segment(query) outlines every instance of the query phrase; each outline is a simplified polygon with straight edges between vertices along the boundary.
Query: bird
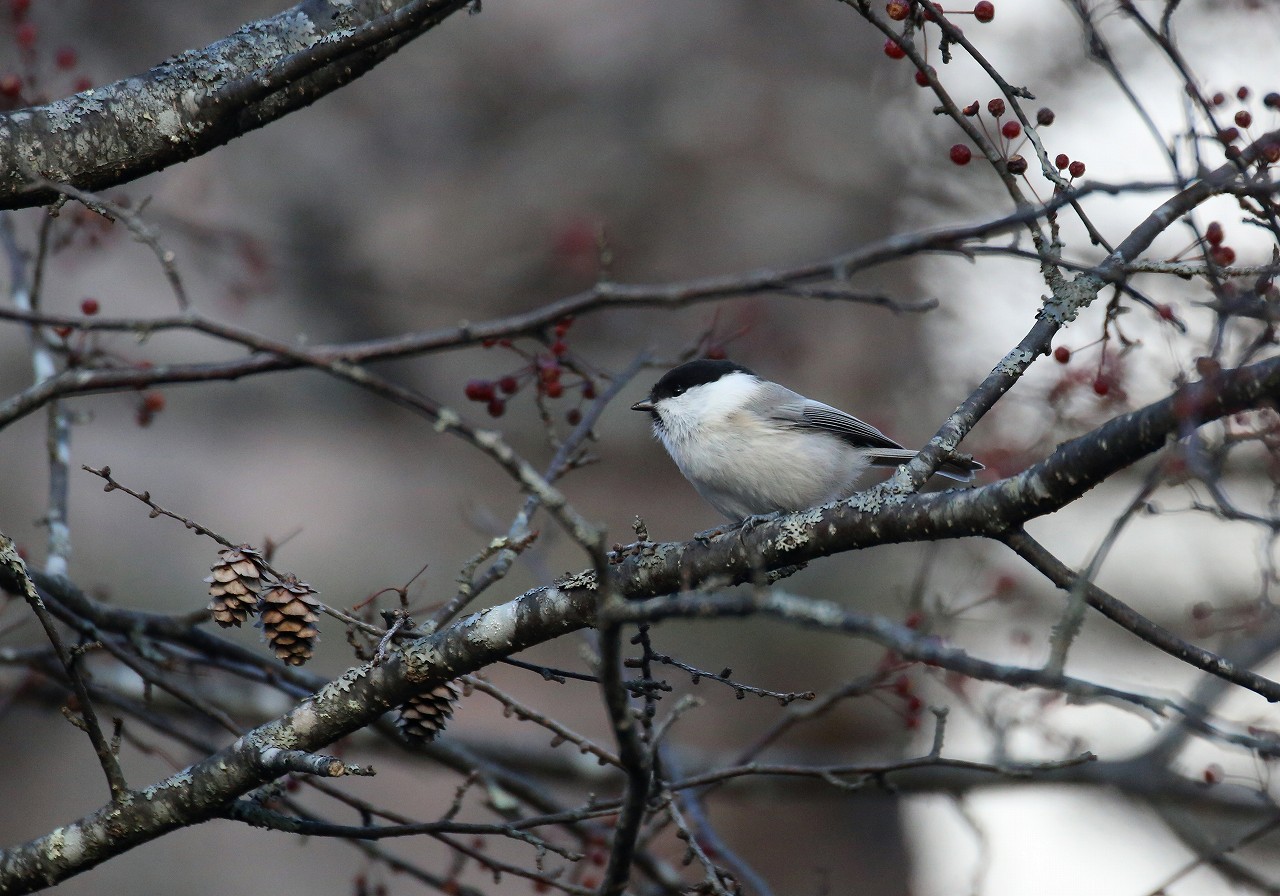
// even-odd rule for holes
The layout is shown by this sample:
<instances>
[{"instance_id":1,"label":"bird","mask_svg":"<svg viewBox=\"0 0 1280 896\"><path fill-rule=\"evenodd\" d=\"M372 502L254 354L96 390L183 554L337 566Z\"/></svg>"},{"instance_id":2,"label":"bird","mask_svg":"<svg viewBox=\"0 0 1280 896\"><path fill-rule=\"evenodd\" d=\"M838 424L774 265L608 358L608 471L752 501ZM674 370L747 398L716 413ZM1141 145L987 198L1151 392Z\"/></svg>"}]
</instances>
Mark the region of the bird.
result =
<instances>
[{"instance_id":1,"label":"bird","mask_svg":"<svg viewBox=\"0 0 1280 896\"><path fill-rule=\"evenodd\" d=\"M746 367L727 359L698 359L672 368L655 383L647 398L632 405L630 409L651 414L653 432L697 492L717 511L734 522L805 509L852 495L858 478L870 467L896 467L917 455L863 420L758 376ZM943 462L937 473L962 482L972 481L983 465L965 457L951 457Z\"/></svg>"}]
</instances>

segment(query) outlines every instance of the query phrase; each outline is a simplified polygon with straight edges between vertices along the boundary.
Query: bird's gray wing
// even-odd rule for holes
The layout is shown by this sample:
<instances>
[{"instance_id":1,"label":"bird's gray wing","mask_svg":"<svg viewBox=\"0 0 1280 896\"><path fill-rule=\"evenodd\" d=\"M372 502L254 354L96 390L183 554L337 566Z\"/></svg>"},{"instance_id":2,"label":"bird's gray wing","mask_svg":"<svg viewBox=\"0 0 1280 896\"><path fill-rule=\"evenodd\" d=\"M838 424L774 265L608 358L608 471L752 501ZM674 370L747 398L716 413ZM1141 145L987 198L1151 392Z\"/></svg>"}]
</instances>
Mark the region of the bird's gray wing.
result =
<instances>
[{"instance_id":1,"label":"bird's gray wing","mask_svg":"<svg viewBox=\"0 0 1280 896\"><path fill-rule=\"evenodd\" d=\"M782 424L825 431L837 436L856 447L892 449L904 449L902 445L891 439L873 426L851 415L830 406L806 398L781 386L775 385L770 389L761 393L757 407L761 415Z\"/></svg>"}]
</instances>

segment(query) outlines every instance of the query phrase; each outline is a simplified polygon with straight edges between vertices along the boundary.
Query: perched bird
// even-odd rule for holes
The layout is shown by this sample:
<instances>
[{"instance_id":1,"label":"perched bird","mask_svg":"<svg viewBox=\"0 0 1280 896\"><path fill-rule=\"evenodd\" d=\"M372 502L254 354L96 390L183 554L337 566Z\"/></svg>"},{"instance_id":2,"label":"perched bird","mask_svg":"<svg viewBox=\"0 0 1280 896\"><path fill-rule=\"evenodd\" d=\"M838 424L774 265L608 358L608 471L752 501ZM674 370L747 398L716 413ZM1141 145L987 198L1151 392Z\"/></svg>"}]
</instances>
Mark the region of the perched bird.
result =
<instances>
[{"instance_id":1,"label":"perched bird","mask_svg":"<svg viewBox=\"0 0 1280 896\"><path fill-rule=\"evenodd\" d=\"M893 467L908 461L918 453L897 443L872 426L848 414L757 376L749 369L728 360L701 360L685 363L664 374L653 387L648 398L633 405L631 409L651 413L654 432L690 483L716 510L732 520L808 508L852 495L856 481L869 466ZM954 457L943 462L939 474L961 481L971 481L982 463Z\"/></svg>"}]
</instances>

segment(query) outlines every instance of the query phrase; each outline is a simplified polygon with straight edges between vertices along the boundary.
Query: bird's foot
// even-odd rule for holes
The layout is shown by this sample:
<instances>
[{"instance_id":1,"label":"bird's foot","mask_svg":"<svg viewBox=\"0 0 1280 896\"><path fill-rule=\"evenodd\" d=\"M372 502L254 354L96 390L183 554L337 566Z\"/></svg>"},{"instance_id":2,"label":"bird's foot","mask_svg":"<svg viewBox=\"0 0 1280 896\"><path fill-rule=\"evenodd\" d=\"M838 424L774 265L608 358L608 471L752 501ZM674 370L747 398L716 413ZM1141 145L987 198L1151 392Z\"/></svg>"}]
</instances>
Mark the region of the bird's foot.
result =
<instances>
[{"instance_id":1,"label":"bird's foot","mask_svg":"<svg viewBox=\"0 0 1280 896\"><path fill-rule=\"evenodd\" d=\"M701 544L706 544L718 537L725 534L736 531L740 538L758 526L777 519L782 513L776 511L768 514L754 514L746 517L736 523L726 524L697 533L692 537Z\"/></svg>"},{"instance_id":2,"label":"bird's foot","mask_svg":"<svg viewBox=\"0 0 1280 896\"><path fill-rule=\"evenodd\" d=\"M753 514L743 519L739 524L740 534L745 534L756 527L765 523L774 521L782 515L780 511L776 511L766 514Z\"/></svg>"}]
</instances>

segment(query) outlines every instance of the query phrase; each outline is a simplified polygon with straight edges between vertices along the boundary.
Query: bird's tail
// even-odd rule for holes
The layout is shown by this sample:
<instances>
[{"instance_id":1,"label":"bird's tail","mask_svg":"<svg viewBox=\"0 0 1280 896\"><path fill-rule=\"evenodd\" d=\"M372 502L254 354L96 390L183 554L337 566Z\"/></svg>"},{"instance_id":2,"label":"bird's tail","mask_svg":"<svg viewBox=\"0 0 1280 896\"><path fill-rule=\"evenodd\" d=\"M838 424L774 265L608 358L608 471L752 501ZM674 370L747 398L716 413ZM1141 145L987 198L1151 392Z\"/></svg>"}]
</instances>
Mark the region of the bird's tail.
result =
<instances>
[{"instance_id":1,"label":"bird's tail","mask_svg":"<svg viewBox=\"0 0 1280 896\"><path fill-rule=\"evenodd\" d=\"M955 457L944 461L937 472L941 475L962 482L969 482L974 479L977 471L985 469L984 465L969 458ZM879 467L893 467L908 462L920 452L912 449L898 449L876 448L870 455L871 465Z\"/></svg>"}]
</instances>

